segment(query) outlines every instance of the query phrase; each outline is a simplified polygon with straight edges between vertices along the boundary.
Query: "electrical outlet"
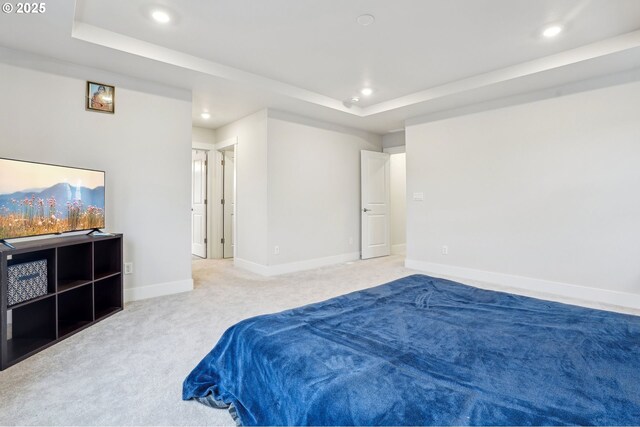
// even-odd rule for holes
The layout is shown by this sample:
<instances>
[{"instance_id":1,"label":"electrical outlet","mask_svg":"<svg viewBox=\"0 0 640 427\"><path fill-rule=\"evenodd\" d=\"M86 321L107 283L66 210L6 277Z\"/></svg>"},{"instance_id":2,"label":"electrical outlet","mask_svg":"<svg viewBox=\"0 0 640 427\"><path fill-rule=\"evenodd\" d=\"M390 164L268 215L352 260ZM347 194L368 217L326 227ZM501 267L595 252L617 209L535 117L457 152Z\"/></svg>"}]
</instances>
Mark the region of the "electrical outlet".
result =
<instances>
[{"instance_id":1,"label":"electrical outlet","mask_svg":"<svg viewBox=\"0 0 640 427\"><path fill-rule=\"evenodd\" d=\"M133 263L131 262L127 262L129 263L124 263L124 274L128 275L133 273Z\"/></svg>"},{"instance_id":2,"label":"electrical outlet","mask_svg":"<svg viewBox=\"0 0 640 427\"><path fill-rule=\"evenodd\" d=\"M280 251L279 246L275 246L274 249L274 254L277 255L281 252Z\"/></svg>"},{"instance_id":3,"label":"electrical outlet","mask_svg":"<svg viewBox=\"0 0 640 427\"><path fill-rule=\"evenodd\" d=\"M444 255L448 255L448 246L442 246L442 254Z\"/></svg>"}]
</instances>

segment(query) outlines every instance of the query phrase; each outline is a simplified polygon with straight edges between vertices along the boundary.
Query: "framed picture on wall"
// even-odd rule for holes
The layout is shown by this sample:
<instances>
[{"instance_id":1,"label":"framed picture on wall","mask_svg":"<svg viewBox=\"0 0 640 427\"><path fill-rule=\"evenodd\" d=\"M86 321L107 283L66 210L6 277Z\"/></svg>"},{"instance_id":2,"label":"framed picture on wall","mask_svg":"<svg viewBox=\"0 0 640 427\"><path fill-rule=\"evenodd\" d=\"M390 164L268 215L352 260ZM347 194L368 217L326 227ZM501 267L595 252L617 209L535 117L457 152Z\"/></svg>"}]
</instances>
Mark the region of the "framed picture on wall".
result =
<instances>
[{"instance_id":1,"label":"framed picture on wall","mask_svg":"<svg viewBox=\"0 0 640 427\"><path fill-rule=\"evenodd\" d=\"M95 111L114 114L115 109L115 87L110 85L87 81L86 104L86 110Z\"/></svg>"}]
</instances>

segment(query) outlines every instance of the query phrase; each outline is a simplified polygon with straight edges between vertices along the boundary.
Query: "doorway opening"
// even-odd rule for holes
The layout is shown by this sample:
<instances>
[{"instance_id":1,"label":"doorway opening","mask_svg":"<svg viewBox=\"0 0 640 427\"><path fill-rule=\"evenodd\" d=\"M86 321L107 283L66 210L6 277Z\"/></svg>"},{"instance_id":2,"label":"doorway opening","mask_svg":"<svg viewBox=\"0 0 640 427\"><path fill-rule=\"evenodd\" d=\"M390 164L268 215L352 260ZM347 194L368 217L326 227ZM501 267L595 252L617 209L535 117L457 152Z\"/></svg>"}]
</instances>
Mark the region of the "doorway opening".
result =
<instances>
[{"instance_id":1,"label":"doorway opening","mask_svg":"<svg viewBox=\"0 0 640 427\"><path fill-rule=\"evenodd\" d=\"M235 205L236 183L235 152L235 145L234 145L221 150L222 156L222 198L221 202L222 210L222 225L223 235L221 241L223 258L227 259L235 257Z\"/></svg>"},{"instance_id":2,"label":"doorway opening","mask_svg":"<svg viewBox=\"0 0 640 427\"><path fill-rule=\"evenodd\" d=\"M361 259L391 255L406 255L406 155L404 146L395 147L385 148L383 153L361 150L361 212L362 216L361 227Z\"/></svg>"},{"instance_id":3,"label":"doorway opening","mask_svg":"<svg viewBox=\"0 0 640 427\"><path fill-rule=\"evenodd\" d=\"M406 255L406 159L405 147L393 147L384 151L390 154L390 228L391 254L398 255Z\"/></svg>"},{"instance_id":4,"label":"doorway opening","mask_svg":"<svg viewBox=\"0 0 640 427\"><path fill-rule=\"evenodd\" d=\"M361 225L361 259L391 255L390 233L390 154L363 150L361 150L361 212L362 216Z\"/></svg>"},{"instance_id":5,"label":"doorway opening","mask_svg":"<svg viewBox=\"0 0 640 427\"><path fill-rule=\"evenodd\" d=\"M207 159L208 155L207 151L203 150L192 150L192 180L191 197L192 201L191 214L191 231L192 255L199 258L207 258L207 189L208 163Z\"/></svg>"}]
</instances>

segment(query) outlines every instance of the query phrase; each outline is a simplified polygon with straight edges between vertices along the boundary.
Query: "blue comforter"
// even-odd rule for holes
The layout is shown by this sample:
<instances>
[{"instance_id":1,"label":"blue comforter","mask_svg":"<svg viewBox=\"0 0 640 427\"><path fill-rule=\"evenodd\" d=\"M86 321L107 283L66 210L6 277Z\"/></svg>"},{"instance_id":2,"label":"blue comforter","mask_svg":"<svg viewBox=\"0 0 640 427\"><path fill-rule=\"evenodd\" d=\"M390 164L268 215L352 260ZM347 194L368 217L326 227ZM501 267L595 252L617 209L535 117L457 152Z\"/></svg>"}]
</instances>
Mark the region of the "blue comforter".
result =
<instances>
[{"instance_id":1,"label":"blue comforter","mask_svg":"<svg viewBox=\"0 0 640 427\"><path fill-rule=\"evenodd\" d=\"M415 274L387 284L288 311L244 320L229 329L212 350L184 381L183 398L230 409L241 425L640 425L640 317L595 310L470 287L459 283Z\"/></svg>"}]
</instances>

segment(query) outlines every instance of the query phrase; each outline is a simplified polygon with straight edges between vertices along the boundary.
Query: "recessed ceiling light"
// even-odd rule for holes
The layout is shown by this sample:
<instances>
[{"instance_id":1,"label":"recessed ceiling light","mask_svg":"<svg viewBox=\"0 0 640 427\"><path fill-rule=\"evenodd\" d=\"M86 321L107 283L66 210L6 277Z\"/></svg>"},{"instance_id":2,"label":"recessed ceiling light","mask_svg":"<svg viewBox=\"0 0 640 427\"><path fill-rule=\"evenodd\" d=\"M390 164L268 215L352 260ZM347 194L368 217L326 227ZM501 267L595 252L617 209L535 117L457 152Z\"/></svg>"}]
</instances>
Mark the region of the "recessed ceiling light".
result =
<instances>
[{"instance_id":1,"label":"recessed ceiling light","mask_svg":"<svg viewBox=\"0 0 640 427\"><path fill-rule=\"evenodd\" d=\"M361 90L361 94L364 96L370 96L373 92L374 91L370 88L366 87L362 89Z\"/></svg>"},{"instance_id":2,"label":"recessed ceiling light","mask_svg":"<svg viewBox=\"0 0 640 427\"><path fill-rule=\"evenodd\" d=\"M542 35L547 38L551 38L555 37L561 33L562 31L562 27L558 25L553 25L548 27L547 27L543 30Z\"/></svg>"},{"instance_id":3,"label":"recessed ceiling light","mask_svg":"<svg viewBox=\"0 0 640 427\"><path fill-rule=\"evenodd\" d=\"M159 23L165 24L171 21L171 16L166 11L160 10L154 10L151 15L154 20Z\"/></svg>"},{"instance_id":4,"label":"recessed ceiling light","mask_svg":"<svg viewBox=\"0 0 640 427\"><path fill-rule=\"evenodd\" d=\"M356 96L355 96L351 98L351 102L357 103L358 101L359 103L360 98Z\"/></svg>"},{"instance_id":5,"label":"recessed ceiling light","mask_svg":"<svg viewBox=\"0 0 640 427\"><path fill-rule=\"evenodd\" d=\"M209 119L211 116L209 112L203 112L202 114L201 112L201 117L204 119Z\"/></svg>"},{"instance_id":6,"label":"recessed ceiling light","mask_svg":"<svg viewBox=\"0 0 640 427\"><path fill-rule=\"evenodd\" d=\"M375 22L375 18L373 15L369 14L365 14L358 16L357 21L360 25L365 26L371 25Z\"/></svg>"}]
</instances>

